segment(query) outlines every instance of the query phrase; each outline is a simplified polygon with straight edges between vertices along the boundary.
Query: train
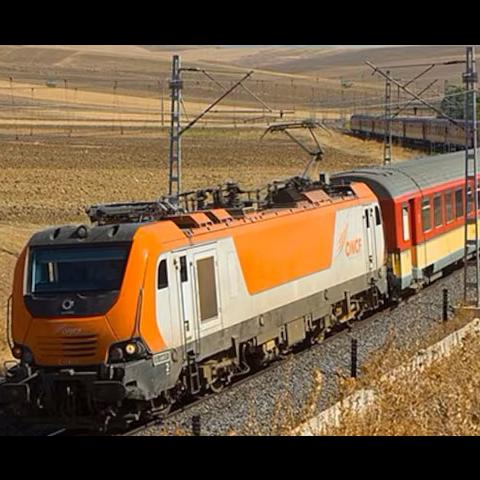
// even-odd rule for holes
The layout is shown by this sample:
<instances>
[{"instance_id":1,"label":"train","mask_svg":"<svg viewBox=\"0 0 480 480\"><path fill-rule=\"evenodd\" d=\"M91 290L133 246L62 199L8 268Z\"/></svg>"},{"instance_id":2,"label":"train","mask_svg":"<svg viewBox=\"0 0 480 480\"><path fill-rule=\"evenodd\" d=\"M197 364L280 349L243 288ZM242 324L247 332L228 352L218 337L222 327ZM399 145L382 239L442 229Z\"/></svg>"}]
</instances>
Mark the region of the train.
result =
<instances>
[{"instance_id":1,"label":"train","mask_svg":"<svg viewBox=\"0 0 480 480\"><path fill-rule=\"evenodd\" d=\"M321 342L327 335L435 281L464 260L464 225L474 208L473 191L464 179L464 153L449 153L386 166L356 169L331 175L323 174L317 179L297 177L269 184L264 191L249 192L233 184L186 193L184 208L167 200L100 205L89 207L90 224L53 227L33 234L16 262L11 299L8 306L8 327L11 352L17 363L8 369L4 383L0 385L0 408L12 415L114 425L116 421L126 424L166 413L183 401L221 390L239 378L276 360L295 349Z\"/></svg>"},{"instance_id":2,"label":"train","mask_svg":"<svg viewBox=\"0 0 480 480\"><path fill-rule=\"evenodd\" d=\"M466 141L465 124L465 120L456 120L455 124L446 119L430 117L396 117L391 120L392 141L407 146L420 147L433 152L439 152L446 153L465 149ZM350 122L350 130L354 135L366 138L371 138L384 139L386 125L386 119L380 116L366 115L352 115ZM469 148L473 147L473 137L469 143Z\"/></svg>"}]
</instances>

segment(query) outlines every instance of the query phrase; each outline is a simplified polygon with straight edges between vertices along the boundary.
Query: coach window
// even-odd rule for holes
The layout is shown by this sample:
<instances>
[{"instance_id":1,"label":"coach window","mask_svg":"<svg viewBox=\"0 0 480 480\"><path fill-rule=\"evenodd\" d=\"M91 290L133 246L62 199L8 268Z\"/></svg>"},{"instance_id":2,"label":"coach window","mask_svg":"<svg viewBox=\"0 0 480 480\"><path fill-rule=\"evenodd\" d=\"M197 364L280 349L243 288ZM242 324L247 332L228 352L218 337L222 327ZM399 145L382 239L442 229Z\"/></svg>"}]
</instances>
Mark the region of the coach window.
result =
<instances>
[{"instance_id":1,"label":"coach window","mask_svg":"<svg viewBox=\"0 0 480 480\"><path fill-rule=\"evenodd\" d=\"M446 217L446 221L447 223L451 222L454 218L454 214L453 207L454 209L453 202L453 193L454 192L450 191L445 194L445 199Z\"/></svg>"},{"instance_id":2,"label":"coach window","mask_svg":"<svg viewBox=\"0 0 480 480\"><path fill-rule=\"evenodd\" d=\"M403 234L403 240L406 242L410 241L410 237L409 216L409 212L408 203L404 203L402 206L402 212Z\"/></svg>"},{"instance_id":3,"label":"coach window","mask_svg":"<svg viewBox=\"0 0 480 480\"><path fill-rule=\"evenodd\" d=\"M214 257L209 257L197 261L198 282L199 292L200 316L202 322L214 319L218 317L218 312L217 297L215 275L215 261Z\"/></svg>"},{"instance_id":4,"label":"coach window","mask_svg":"<svg viewBox=\"0 0 480 480\"><path fill-rule=\"evenodd\" d=\"M423 231L426 232L430 230L431 230L431 209L430 198L425 198L422 202L422 217Z\"/></svg>"},{"instance_id":5,"label":"coach window","mask_svg":"<svg viewBox=\"0 0 480 480\"><path fill-rule=\"evenodd\" d=\"M434 221L435 227L439 227L441 226L443 222L442 216L442 198L440 194L436 194L434 198Z\"/></svg>"},{"instance_id":6,"label":"coach window","mask_svg":"<svg viewBox=\"0 0 480 480\"><path fill-rule=\"evenodd\" d=\"M463 217L464 213L463 202L463 190L458 188L455 192L455 201L456 217L457 219Z\"/></svg>"},{"instance_id":7,"label":"coach window","mask_svg":"<svg viewBox=\"0 0 480 480\"><path fill-rule=\"evenodd\" d=\"M166 260L162 260L159 265L158 272L158 279L157 286L158 290L164 289L168 287L167 263L167 261Z\"/></svg>"}]
</instances>

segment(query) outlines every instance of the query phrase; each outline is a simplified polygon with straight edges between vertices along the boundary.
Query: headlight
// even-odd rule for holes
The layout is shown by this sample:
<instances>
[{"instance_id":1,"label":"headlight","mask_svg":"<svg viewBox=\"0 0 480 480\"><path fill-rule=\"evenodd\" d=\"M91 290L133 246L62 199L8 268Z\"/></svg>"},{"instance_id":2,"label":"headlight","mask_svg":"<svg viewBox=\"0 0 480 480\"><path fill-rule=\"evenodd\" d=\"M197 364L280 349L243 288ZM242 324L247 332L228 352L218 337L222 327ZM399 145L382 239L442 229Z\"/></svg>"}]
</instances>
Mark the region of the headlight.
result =
<instances>
[{"instance_id":1,"label":"headlight","mask_svg":"<svg viewBox=\"0 0 480 480\"><path fill-rule=\"evenodd\" d=\"M12 349L12 354L14 358L20 360L25 363L30 364L33 362L33 355L30 349L27 347L17 344L16 343Z\"/></svg>"},{"instance_id":2,"label":"headlight","mask_svg":"<svg viewBox=\"0 0 480 480\"><path fill-rule=\"evenodd\" d=\"M132 342L125 345L124 349L126 354L129 356L130 356L134 355L137 351L137 344Z\"/></svg>"},{"instance_id":3,"label":"headlight","mask_svg":"<svg viewBox=\"0 0 480 480\"><path fill-rule=\"evenodd\" d=\"M147 348L141 339L136 338L128 341L115 344L111 346L108 359L109 363L116 363L130 361L139 359L147 357L148 352Z\"/></svg>"},{"instance_id":4,"label":"headlight","mask_svg":"<svg viewBox=\"0 0 480 480\"><path fill-rule=\"evenodd\" d=\"M117 346L115 346L110 349L109 358L109 362L120 362L122 361L124 356L122 348Z\"/></svg>"},{"instance_id":5,"label":"headlight","mask_svg":"<svg viewBox=\"0 0 480 480\"><path fill-rule=\"evenodd\" d=\"M20 360L22 358L23 350L22 346L18 345L15 345L12 350L12 353L13 357Z\"/></svg>"}]
</instances>

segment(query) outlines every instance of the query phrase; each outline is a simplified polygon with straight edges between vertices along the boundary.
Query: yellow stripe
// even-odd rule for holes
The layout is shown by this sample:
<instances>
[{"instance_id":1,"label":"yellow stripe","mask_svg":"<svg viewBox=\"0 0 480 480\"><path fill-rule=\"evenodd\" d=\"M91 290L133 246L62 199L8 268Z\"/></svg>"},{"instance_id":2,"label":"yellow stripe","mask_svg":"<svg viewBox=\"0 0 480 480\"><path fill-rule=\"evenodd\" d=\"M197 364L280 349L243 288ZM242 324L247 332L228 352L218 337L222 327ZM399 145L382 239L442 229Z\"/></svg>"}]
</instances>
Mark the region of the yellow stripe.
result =
<instances>
[{"instance_id":1,"label":"yellow stripe","mask_svg":"<svg viewBox=\"0 0 480 480\"><path fill-rule=\"evenodd\" d=\"M434 238L416 247L417 262L415 267L421 269L433 264L453 253L464 248L464 226L463 226ZM469 234L471 238L474 234L474 225L469 225Z\"/></svg>"},{"instance_id":2,"label":"yellow stripe","mask_svg":"<svg viewBox=\"0 0 480 480\"><path fill-rule=\"evenodd\" d=\"M412 275L412 268L423 269L438 262L451 254L464 248L464 227L463 225L453 230L442 234L415 247L416 261L412 261L412 254L411 249L407 249L399 253L389 254L389 262L392 267L394 275L398 278L404 277ZM469 237L474 238L474 225L469 225Z\"/></svg>"},{"instance_id":3,"label":"yellow stripe","mask_svg":"<svg viewBox=\"0 0 480 480\"><path fill-rule=\"evenodd\" d=\"M407 276L412 274L412 261L410 248L400 253L392 254L390 256L390 264L392 268L394 275L398 278Z\"/></svg>"}]
</instances>

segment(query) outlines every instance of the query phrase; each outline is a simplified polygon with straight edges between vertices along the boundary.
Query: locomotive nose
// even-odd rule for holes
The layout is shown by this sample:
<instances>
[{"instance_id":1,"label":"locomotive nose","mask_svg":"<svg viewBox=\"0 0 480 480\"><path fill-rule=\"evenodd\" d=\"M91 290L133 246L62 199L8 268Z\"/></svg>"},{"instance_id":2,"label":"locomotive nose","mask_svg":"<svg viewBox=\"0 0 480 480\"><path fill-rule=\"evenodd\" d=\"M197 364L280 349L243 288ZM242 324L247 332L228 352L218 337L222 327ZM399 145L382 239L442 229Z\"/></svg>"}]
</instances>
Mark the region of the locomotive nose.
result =
<instances>
[{"instance_id":1,"label":"locomotive nose","mask_svg":"<svg viewBox=\"0 0 480 480\"><path fill-rule=\"evenodd\" d=\"M63 365L67 366L101 364L106 362L110 345L115 342L116 338L105 316L86 319L76 318L47 320L43 319L34 319L25 342L31 350L36 364L45 366L54 365Z\"/></svg>"}]
</instances>

